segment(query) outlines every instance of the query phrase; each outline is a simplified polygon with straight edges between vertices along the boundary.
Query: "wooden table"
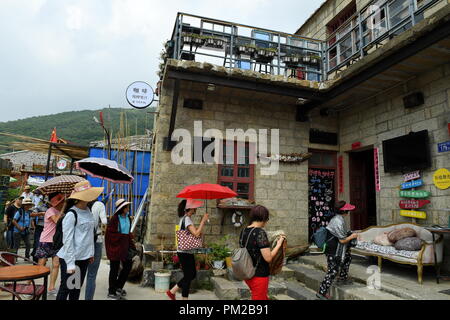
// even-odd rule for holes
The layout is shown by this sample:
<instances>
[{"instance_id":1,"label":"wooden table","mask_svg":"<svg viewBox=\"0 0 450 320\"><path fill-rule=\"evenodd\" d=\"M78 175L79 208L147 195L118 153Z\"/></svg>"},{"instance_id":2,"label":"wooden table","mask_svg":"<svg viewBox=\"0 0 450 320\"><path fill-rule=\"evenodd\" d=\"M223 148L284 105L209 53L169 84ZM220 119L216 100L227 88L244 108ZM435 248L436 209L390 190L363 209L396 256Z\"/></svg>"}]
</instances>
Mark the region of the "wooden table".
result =
<instances>
[{"instance_id":1,"label":"wooden table","mask_svg":"<svg viewBox=\"0 0 450 320\"><path fill-rule=\"evenodd\" d=\"M430 227L426 227L424 228L432 233L433 241L434 257L435 261L436 277L437 284L439 284L439 280L442 279L446 281L450 280L450 276L445 275L441 275L440 271L442 262L440 265L437 261L435 234L441 235L439 236L443 238L445 234L450 234L450 228L444 228Z\"/></svg>"},{"instance_id":2,"label":"wooden table","mask_svg":"<svg viewBox=\"0 0 450 320\"><path fill-rule=\"evenodd\" d=\"M47 300L47 288L48 276L50 273L50 269L47 267L35 265L13 265L15 266L1 267L0 270L0 282L14 282L14 292L16 289L16 285L17 281L22 281L33 280L41 278L44 278L44 292L42 296L42 300ZM13 294L13 300L15 300L15 296Z\"/></svg>"}]
</instances>

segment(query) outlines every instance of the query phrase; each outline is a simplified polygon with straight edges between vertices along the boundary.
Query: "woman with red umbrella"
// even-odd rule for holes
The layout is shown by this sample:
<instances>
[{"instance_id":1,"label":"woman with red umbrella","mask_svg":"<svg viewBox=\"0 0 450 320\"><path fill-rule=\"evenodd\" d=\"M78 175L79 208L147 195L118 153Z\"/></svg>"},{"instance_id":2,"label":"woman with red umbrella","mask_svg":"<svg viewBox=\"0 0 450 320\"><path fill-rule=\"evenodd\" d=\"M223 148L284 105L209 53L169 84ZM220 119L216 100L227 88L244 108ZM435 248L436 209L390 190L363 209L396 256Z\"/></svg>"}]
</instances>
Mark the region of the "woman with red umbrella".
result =
<instances>
[{"instance_id":1,"label":"woman with red umbrella","mask_svg":"<svg viewBox=\"0 0 450 320\"><path fill-rule=\"evenodd\" d=\"M181 288L183 300L187 300L189 295L190 286L191 282L196 276L195 260L193 251L189 251L177 250L177 255L178 255L183 273L183 278L170 290L166 292L170 299L175 300L177 291ZM190 218L196 213L196 209L202 206L204 202L190 199L180 201L178 208L178 216L181 218L179 224L180 230L187 230L194 236L198 238L201 237L204 226L209 217L209 213L205 213L202 218L198 228L197 229Z\"/></svg>"}]
</instances>

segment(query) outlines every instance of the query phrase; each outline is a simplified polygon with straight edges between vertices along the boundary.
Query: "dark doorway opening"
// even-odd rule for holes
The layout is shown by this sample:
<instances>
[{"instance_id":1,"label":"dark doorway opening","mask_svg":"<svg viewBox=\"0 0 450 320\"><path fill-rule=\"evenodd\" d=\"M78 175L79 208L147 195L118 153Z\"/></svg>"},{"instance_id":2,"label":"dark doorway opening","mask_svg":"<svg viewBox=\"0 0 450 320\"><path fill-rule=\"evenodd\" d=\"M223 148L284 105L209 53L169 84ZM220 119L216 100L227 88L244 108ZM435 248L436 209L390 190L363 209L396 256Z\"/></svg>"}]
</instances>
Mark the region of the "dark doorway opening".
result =
<instances>
[{"instance_id":1,"label":"dark doorway opening","mask_svg":"<svg viewBox=\"0 0 450 320\"><path fill-rule=\"evenodd\" d=\"M376 206L375 173L374 168L374 149L350 153L349 157L350 175L350 202L357 207L351 215L351 226L352 230L361 230L371 226L377 225Z\"/></svg>"}]
</instances>

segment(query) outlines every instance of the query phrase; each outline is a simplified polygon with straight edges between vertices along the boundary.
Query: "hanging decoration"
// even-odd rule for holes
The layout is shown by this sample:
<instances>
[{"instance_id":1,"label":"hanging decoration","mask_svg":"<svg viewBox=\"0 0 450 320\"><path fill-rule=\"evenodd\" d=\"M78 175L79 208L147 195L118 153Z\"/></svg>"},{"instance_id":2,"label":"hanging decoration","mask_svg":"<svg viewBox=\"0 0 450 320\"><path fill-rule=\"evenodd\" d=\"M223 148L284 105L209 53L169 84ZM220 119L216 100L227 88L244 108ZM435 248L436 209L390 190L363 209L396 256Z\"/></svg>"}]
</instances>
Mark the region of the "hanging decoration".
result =
<instances>
[{"instance_id":1,"label":"hanging decoration","mask_svg":"<svg viewBox=\"0 0 450 320\"><path fill-rule=\"evenodd\" d=\"M289 154L282 154L270 155L266 156L260 155L259 154L260 158L270 159L272 161L278 161L284 163L301 163L309 159L312 155L312 153L291 153Z\"/></svg>"}]
</instances>

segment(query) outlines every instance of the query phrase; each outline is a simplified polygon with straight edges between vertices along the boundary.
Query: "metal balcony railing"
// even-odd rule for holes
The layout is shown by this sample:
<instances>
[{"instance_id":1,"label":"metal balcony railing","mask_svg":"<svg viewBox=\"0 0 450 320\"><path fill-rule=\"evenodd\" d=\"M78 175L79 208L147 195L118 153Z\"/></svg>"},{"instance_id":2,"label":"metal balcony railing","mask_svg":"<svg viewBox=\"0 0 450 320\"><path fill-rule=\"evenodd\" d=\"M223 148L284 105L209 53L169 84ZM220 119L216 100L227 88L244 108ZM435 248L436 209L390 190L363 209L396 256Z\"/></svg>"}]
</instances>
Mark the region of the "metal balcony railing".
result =
<instances>
[{"instance_id":1,"label":"metal balcony railing","mask_svg":"<svg viewBox=\"0 0 450 320\"><path fill-rule=\"evenodd\" d=\"M325 66L327 74L339 69L353 61L365 56L382 44L412 27L424 18L424 13L427 9L436 4L440 0L376 0L351 17L337 30L326 39L326 51Z\"/></svg>"},{"instance_id":2,"label":"metal balcony railing","mask_svg":"<svg viewBox=\"0 0 450 320\"><path fill-rule=\"evenodd\" d=\"M375 0L351 17L340 27L324 41L299 36L250 26L182 13L178 13L171 39L166 44L164 59L168 58L206 62L230 68L239 68L274 75L280 75L313 81L320 81L327 80L329 74L346 66L370 53L384 43L412 27L424 18L424 12L442 0Z\"/></svg>"},{"instance_id":3,"label":"metal balcony railing","mask_svg":"<svg viewBox=\"0 0 450 320\"><path fill-rule=\"evenodd\" d=\"M322 41L302 37L295 35L229 22L182 13L178 13L171 40L166 45L167 57L184 60L192 60L220 65L229 68L237 68L250 70L273 75L281 75L314 81L320 81L324 80Z\"/></svg>"}]
</instances>

